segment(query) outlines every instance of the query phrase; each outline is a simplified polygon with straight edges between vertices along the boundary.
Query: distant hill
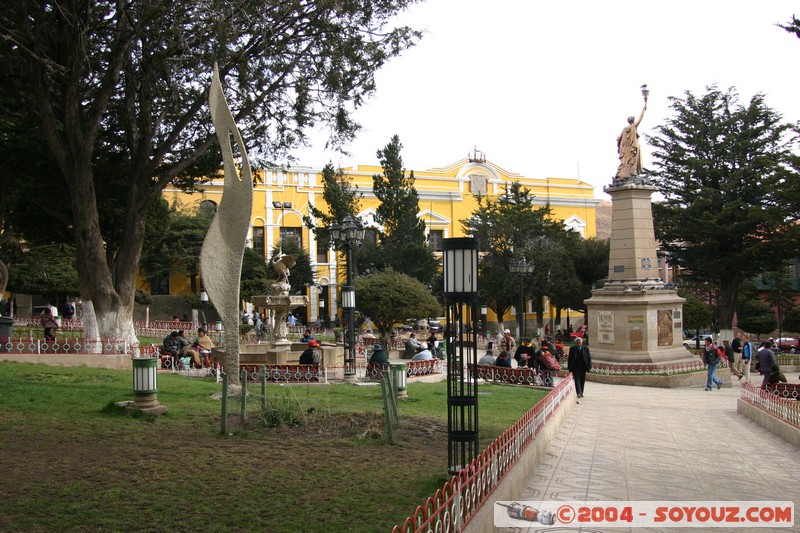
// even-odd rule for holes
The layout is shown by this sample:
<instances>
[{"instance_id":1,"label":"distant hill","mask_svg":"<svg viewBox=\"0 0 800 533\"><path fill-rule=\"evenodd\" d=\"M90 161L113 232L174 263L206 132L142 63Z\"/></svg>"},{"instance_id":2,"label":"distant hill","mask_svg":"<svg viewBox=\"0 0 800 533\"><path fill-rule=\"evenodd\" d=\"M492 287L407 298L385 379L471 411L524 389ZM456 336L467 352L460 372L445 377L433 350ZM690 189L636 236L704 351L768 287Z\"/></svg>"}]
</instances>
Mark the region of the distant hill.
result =
<instances>
[{"instance_id":1,"label":"distant hill","mask_svg":"<svg viewBox=\"0 0 800 533\"><path fill-rule=\"evenodd\" d=\"M598 240L609 239L611 232L612 210L612 202L608 200L606 201L601 201L596 207L596 225L597 227L596 236Z\"/></svg>"}]
</instances>

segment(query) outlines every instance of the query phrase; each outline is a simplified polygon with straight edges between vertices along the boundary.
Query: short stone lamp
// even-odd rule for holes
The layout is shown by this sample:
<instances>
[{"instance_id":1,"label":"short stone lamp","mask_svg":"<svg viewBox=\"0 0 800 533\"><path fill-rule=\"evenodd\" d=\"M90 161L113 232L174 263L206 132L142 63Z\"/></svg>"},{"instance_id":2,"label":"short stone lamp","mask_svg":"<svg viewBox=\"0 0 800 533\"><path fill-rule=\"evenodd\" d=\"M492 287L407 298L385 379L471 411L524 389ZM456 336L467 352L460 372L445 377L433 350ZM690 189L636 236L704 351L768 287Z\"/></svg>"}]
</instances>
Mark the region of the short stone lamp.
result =
<instances>
[{"instance_id":1,"label":"short stone lamp","mask_svg":"<svg viewBox=\"0 0 800 533\"><path fill-rule=\"evenodd\" d=\"M399 399L407 398L407 363L393 362L390 365L391 379L396 385L396 397Z\"/></svg>"},{"instance_id":2,"label":"short stone lamp","mask_svg":"<svg viewBox=\"0 0 800 533\"><path fill-rule=\"evenodd\" d=\"M155 357L132 358L133 368L134 402L122 402L118 405L125 407L129 410L137 410L147 414L161 415L165 413L167 408L159 403L157 399L157 373L159 358Z\"/></svg>"}]
</instances>

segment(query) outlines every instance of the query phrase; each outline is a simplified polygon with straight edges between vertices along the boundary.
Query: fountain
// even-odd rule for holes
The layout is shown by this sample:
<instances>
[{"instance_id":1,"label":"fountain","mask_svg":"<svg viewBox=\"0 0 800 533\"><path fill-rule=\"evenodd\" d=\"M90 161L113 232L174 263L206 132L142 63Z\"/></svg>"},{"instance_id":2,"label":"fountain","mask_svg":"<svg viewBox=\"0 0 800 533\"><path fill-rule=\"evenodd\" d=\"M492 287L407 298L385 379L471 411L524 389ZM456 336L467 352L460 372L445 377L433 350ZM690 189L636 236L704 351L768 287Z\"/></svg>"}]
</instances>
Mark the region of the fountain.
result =
<instances>
[{"instance_id":1,"label":"fountain","mask_svg":"<svg viewBox=\"0 0 800 533\"><path fill-rule=\"evenodd\" d=\"M287 318L290 311L296 308L307 305L309 300L307 296L289 295L290 285L288 281L290 269L295 265L297 254L287 255L280 253L272 260L273 267L279 275L279 280L271 285L269 296L253 296L253 302L256 306L265 307L274 313L274 320L272 346L277 349L287 349L292 344L288 339L288 327Z\"/></svg>"}]
</instances>

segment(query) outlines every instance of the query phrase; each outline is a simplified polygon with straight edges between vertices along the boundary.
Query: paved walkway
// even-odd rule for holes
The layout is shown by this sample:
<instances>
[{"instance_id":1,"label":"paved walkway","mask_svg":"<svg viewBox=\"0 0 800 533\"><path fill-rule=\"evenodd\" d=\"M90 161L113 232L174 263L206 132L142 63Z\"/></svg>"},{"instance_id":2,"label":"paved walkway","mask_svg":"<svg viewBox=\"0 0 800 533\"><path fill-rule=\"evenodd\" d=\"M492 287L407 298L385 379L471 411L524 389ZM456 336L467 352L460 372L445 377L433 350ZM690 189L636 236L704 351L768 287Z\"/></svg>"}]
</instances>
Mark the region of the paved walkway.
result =
<instances>
[{"instance_id":1,"label":"paved walkway","mask_svg":"<svg viewBox=\"0 0 800 533\"><path fill-rule=\"evenodd\" d=\"M566 419L543 461L529 476L526 491L516 496L518 501L655 500L710 501L714 500L795 501L795 528L708 528L713 532L753 533L800 531L800 450L736 412L736 402L740 395L739 381L734 379L733 386L707 392L701 388L665 389L609 385L587 382L585 394ZM703 528L607 528L602 531L701 532ZM521 531L601 531L597 528L574 529L550 527L541 529L500 529L504 532Z\"/></svg>"}]
</instances>

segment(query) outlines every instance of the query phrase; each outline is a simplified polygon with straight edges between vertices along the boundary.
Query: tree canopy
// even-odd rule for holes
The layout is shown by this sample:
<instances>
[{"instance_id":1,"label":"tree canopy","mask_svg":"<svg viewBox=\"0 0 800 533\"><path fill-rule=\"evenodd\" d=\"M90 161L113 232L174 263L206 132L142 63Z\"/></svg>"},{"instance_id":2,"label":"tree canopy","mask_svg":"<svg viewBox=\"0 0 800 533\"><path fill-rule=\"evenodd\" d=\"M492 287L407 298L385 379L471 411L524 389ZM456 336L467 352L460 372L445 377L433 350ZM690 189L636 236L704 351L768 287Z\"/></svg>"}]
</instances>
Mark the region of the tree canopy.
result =
<instances>
[{"instance_id":1,"label":"tree canopy","mask_svg":"<svg viewBox=\"0 0 800 533\"><path fill-rule=\"evenodd\" d=\"M440 316L442 311L441 305L424 285L419 281L407 275L390 269L361 276L355 280L355 288L358 295L358 309L372 320L379 332L382 342L386 342L394 324L401 323L410 318L431 317Z\"/></svg>"},{"instance_id":2,"label":"tree canopy","mask_svg":"<svg viewBox=\"0 0 800 533\"><path fill-rule=\"evenodd\" d=\"M651 173L665 200L653 205L656 236L670 255L670 261L683 269L683 274L697 282L707 282L717 289L715 321L721 329L731 329L737 292L743 281L772 268L775 263L799 254L797 213L778 200L778 194L791 190L797 195L800 177L791 165L798 138L793 126L782 121L780 114L767 106L763 95L758 94L742 105L734 88L724 91L709 86L706 93L699 96L687 91L684 98L670 98L674 115L648 139L652 146L655 169Z\"/></svg>"},{"instance_id":3,"label":"tree canopy","mask_svg":"<svg viewBox=\"0 0 800 533\"><path fill-rule=\"evenodd\" d=\"M373 175L373 192L380 203L376 210L375 221L382 226L377 243L367 243L359 253L359 264L363 271L369 272L390 267L399 272L405 273L429 286L438 270L438 261L427 244L425 233L425 223L419 216L419 195L414 186L415 180L413 170L407 176L401 155L402 145L399 138L396 134L383 149L377 151L377 156L383 169L383 175Z\"/></svg>"},{"instance_id":4,"label":"tree canopy","mask_svg":"<svg viewBox=\"0 0 800 533\"><path fill-rule=\"evenodd\" d=\"M564 301L568 294L577 292L580 284L567 250L574 246L569 242L578 235L565 228L561 222L553 219L549 204L537 208L534 203L534 196L518 182L513 182L504 194L497 198L478 197L478 207L471 217L461 221L464 233L478 238L481 253L479 288L482 300L496 312L500 323L512 305L518 305L520 281L510 270L510 262L515 259L523 258L534 263L534 272L523 278L523 291L525 299L532 299L540 318L542 296L558 293Z\"/></svg>"},{"instance_id":5,"label":"tree canopy","mask_svg":"<svg viewBox=\"0 0 800 533\"><path fill-rule=\"evenodd\" d=\"M136 277L149 207L169 182L188 187L220 166L219 151L206 103L213 65L217 62L234 116L255 159L276 159L305 139L305 132L316 125L329 127L331 144L338 146L353 138L359 128L350 115L375 89L374 74L385 62L415 44L421 34L407 27L390 28L391 18L417 0L352 0L344 2L265 2L257 0L226 2L68 2L21 0L5 7L0 14L0 59L6 71L0 83L12 105L21 111L20 119L41 136L60 175L61 190L69 191L70 227L75 244L83 302L93 308L84 321L96 315L98 332L106 337L133 336L132 315ZM100 216L104 205L117 211L116 224L109 224ZM116 233L122 236L116 248L110 249Z\"/></svg>"}]
</instances>

